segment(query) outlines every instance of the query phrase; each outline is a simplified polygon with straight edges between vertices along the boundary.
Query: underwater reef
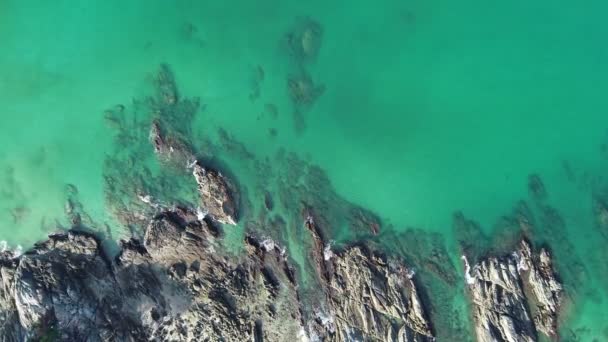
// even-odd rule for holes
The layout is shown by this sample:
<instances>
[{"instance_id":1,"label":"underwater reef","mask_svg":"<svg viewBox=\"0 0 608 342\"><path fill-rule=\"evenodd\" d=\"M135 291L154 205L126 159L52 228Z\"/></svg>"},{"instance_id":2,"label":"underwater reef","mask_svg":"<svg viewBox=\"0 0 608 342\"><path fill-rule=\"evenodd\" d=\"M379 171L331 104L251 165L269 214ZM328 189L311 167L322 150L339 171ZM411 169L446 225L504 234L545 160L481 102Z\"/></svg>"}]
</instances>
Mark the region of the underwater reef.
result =
<instances>
[{"instance_id":1,"label":"underwater reef","mask_svg":"<svg viewBox=\"0 0 608 342\"><path fill-rule=\"evenodd\" d=\"M237 139L227 127L206 126L204 131L197 130L196 119L209 114L203 97L189 97L181 92L170 66L164 63L148 77L149 95L110 108L103 113L106 124L112 129L114 143L103 164L103 185L106 209L115 221L98 221L88 211L75 184L64 186L65 221L45 224L49 237L22 252L0 245L0 341L485 341L584 341L584 330L570 330L569 320L575 317L586 297L598 296L589 287L607 287L608 269L605 262L589 266L589 260L607 260L606 248L589 249L590 259L575 248L568 230L572 223L552 203L552 190L537 172L527 178L527 197L515 202L511 211L498 219L489 230L462 211L452 213L453 246L446 234L415 227L395 227L371 210L344 198L334 187L324 169L303 156L282 148L264 157ZM317 59L324 31L314 19L302 18L285 37L284 48L297 70L287 76L286 94L293 107L295 125L304 128L304 115L324 93L324 87L307 70ZM590 214L600 246L608 243L608 182L575 173L566 160L562 164L568 180L590 189L592 208ZM19 199L12 170L6 171L3 192ZM264 78L264 69L255 67L253 98ZM16 224L28 211L18 206L10 212ZM271 119L280 115L277 106L267 102L264 107ZM590 273L595 267L604 271L592 277Z\"/></svg>"},{"instance_id":2,"label":"underwater reef","mask_svg":"<svg viewBox=\"0 0 608 342\"><path fill-rule=\"evenodd\" d=\"M108 248L113 239L111 230L94 222L78 198L78 188L67 185L65 213L71 225L21 254L6 249L0 256L0 335L3 341L389 341L536 341L543 337L559 339L559 317L568 298L572 299L585 276L560 278L556 270L564 268L563 258L554 263L553 248L568 251L569 245L563 235L563 222L556 210L544 203L548 193L539 175L530 175L528 187L533 204L519 203L511 216L504 216L491 237L484 234L477 223L456 212L452 223L462 255L462 273L449 255L442 235L413 228L397 232L372 212L337 195L323 170L284 150L271 159L257 160L252 152L221 128L217 143L196 135L190 128L196 113L203 109L199 98L187 99L180 94L169 65L163 65L151 79L155 94L128 107L120 104L105 112L106 122L116 129L116 150L107 156L104 171L106 203L125 232L116 247ZM289 38L289 45L302 64L311 62L322 31L306 20ZM257 182L247 185L214 155L219 148L257 174ZM595 197L598 230L606 231L607 195L599 191ZM244 228L236 252L227 248L228 230L240 225ZM469 313L458 311L450 301L459 296L466 298ZM550 225L550 236L535 236L535 226Z\"/></svg>"}]
</instances>

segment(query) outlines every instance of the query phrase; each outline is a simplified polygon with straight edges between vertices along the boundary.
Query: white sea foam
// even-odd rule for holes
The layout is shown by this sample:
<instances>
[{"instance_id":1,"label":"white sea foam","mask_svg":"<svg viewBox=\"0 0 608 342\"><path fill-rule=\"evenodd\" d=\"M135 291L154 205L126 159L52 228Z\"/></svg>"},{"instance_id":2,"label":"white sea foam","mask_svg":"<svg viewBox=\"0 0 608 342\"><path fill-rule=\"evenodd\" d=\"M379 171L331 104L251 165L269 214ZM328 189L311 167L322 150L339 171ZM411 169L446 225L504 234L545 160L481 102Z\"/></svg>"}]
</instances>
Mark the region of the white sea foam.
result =
<instances>
[{"instance_id":1,"label":"white sea foam","mask_svg":"<svg viewBox=\"0 0 608 342\"><path fill-rule=\"evenodd\" d=\"M334 254L331 249L331 246L332 242L331 242L327 244L324 249L324 259L325 261L329 261L334 255Z\"/></svg>"},{"instance_id":2,"label":"white sea foam","mask_svg":"<svg viewBox=\"0 0 608 342\"><path fill-rule=\"evenodd\" d=\"M190 169L194 167L198 161L195 159L191 160L193 161L188 161L187 164L187 168Z\"/></svg>"},{"instance_id":3,"label":"white sea foam","mask_svg":"<svg viewBox=\"0 0 608 342\"><path fill-rule=\"evenodd\" d=\"M310 340L307 335L305 329L302 327L301 327L298 333L298 337L301 342L309 342Z\"/></svg>"},{"instance_id":4,"label":"white sea foam","mask_svg":"<svg viewBox=\"0 0 608 342\"><path fill-rule=\"evenodd\" d=\"M0 242L0 252L10 252L15 259L23 254L23 249L21 245L17 245L17 247L13 248L9 246L7 241L3 240L1 241Z\"/></svg>"},{"instance_id":5,"label":"white sea foam","mask_svg":"<svg viewBox=\"0 0 608 342\"><path fill-rule=\"evenodd\" d=\"M463 261L465 265L465 280L468 285L472 285L474 284L476 279L475 276L471 276L470 271L471 273L471 268L467 258L465 257L467 256L462 255L461 258Z\"/></svg>"},{"instance_id":6,"label":"white sea foam","mask_svg":"<svg viewBox=\"0 0 608 342\"><path fill-rule=\"evenodd\" d=\"M147 204L151 204L152 203L152 199L150 195L138 195L138 198L143 202Z\"/></svg>"},{"instance_id":7,"label":"white sea foam","mask_svg":"<svg viewBox=\"0 0 608 342\"><path fill-rule=\"evenodd\" d=\"M415 269L411 268L413 269L408 270L406 275L408 279L412 280L415 275L416 274Z\"/></svg>"},{"instance_id":8,"label":"white sea foam","mask_svg":"<svg viewBox=\"0 0 608 342\"><path fill-rule=\"evenodd\" d=\"M275 247L275 242L271 239L266 239L261 242L261 247L266 251L270 251L274 249Z\"/></svg>"},{"instance_id":9,"label":"white sea foam","mask_svg":"<svg viewBox=\"0 0 608 342\"><path fill-rule=\"evenodd\" d=\"M202 207L197 207L196 211L197 215L197 219L200 221L201 221L206 217L208 213L201 208Z\"/></svg>"},{"instance_id":10,"label":"white sea foam","mask_svg":"<svg viewBox=\"0 0 608 342\"><path fill-rule=\"evenodd\" d=\"M527 265L523 260L523 259L519 253L515 252L513 252L512 255L515 260L516 260L517 270L519 272L526 271L528 270L528 266Z\"/></svg>"},{"instance_id":11,"label":"white sea foam","mask_svg":"<svg viewBox=\"0 0 608 342\"><path fill-rule=\"evenodd\" d=\"M331 332L335 331L334 324L334 316L331 314L326 314L320 311L316 313L317 317L321 322L321 324L327 328Z\"/></svg>"}]
</instances>

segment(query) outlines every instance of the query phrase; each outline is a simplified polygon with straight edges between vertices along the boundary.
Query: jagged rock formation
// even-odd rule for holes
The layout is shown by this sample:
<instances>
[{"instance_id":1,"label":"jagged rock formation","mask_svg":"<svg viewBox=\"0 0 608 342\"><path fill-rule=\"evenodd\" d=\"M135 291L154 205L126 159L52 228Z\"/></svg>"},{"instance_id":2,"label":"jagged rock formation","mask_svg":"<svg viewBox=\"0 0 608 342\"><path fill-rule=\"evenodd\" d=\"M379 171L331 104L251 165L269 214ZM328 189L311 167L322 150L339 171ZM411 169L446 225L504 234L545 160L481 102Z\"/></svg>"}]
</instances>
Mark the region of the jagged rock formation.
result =
<instances>
[{"instance_id":1,"label":"jagged rock formation","mask_svg":"<svg viewBox=\"0 0 608 342\"><path fill-rule=\"evenodd\" d=\"M415 285L412 279L414 272L395 260L390 261L363 246L352 246L340 251L331 251L316 226L312 211L308 208L305 225L310 230L313 240L313 258L317 264L317 271L325 295L324 302L319 306L324 308L317 312L317 318L309 326L313 339L320 339L332 341L433 341L434 338Z\"/></svg>"},{"instance_id":2,"label":"jagged rock formation","mask_svg":"<svg viewBox=\"0 0 608 342\"><path fill-rule=\"evenodd\" d=\"M327 298L329 310L333 317L333 325L329 326L331 339L336 341L355 340L416 341L431 341L433 336L414 283L411 278L412 274L402 265L395 263L391 264L382 258L360 247L351 247L343 252L337 253L331 259L331 266L333 270L327 290Z\"/></svg>"},{"instance_id":3,"label":"jagged rock formation","mask_svg":"<svg viewBox=\"0 0 608 342\"><path fill-rule=\"evenodd\" d=\"M35 340L49 336L65 341L221 341L241 341L245 340L266 341L296 340L302 332L298 300L293 272L279 248L247 238L247 253L240 261L217 254L216 232L203 221L197 221L195 213L185 208L170 212L166 212L153 219L147 228L144 241L132 240L123 242L120 253L113 261L103 253L98 239L87 233L75 232L53 235L17 259L7 255L0 257L0 335L3 341Z\"/></svg>"},{"instance_id":4,"label":"jagged rock formation","mask_svg":"<svg viewBox=\"0 0 608 342\"><path fill-rule=\"evenodd\" d=\"M100 240L90 233L75 231L53 235L20 257L7 253L0 256L0 335L3 341L37 340L51 337L63 341L250 341L341 341L350 339L396 341L431 341L433 337L412 277L413 273L399 263L387 260L360 245L334 252L320 244L322 257L316 260L325 266L321 291L326 296L314 306L318 314L306 322L294 269L288 263L284 250L271 240L262 241L250 236L245 239L245 254L239 257L222 254L219 233L207 218L201 220L197 212L188 208L178 207L159 214L149 221L142 241L135 239L121 242L119 254L113 259L104 253Z\"/></svg>"},{"instance_id":5,"label":"jagged rock formation","mask_svg":"<svg viewBox=\"0 0 608 342\"><path fill-rule=\"evenodd\" d=\"M166 136L163 132L159 120L152 121L150 132L150 140L154 148L155 153L163 160L172 161L179 166L184 167L194 159L194 154L191 150L190 146L179 138L174 136Z\"/></svg>"},{"instance_id":6,"label":"jagged rock formation","mask_svg":"<svg viewBox=\"0 0 608 342\"><path fill-rule=\"evenodd\" d=\"M213 219L221 223L235 225L238 219L237 214L238 195L234 187L228 179L223 176L220 172L203 167L198 163L193 164L193 174L198 185L201 198L202 206Z\"/></svg>"},{"instance_id":7,"label":"jagged rock formation","mask_svg":"<svg viewBox=\"0 0 608 342\"><path fill-rule=\"evenodd\" d=\"M549 252L543 248L538 255L534 255L530 246L527 242L523 241L519 251L521 273L525 290L533 300L529 305L537 330L548 336L552 336L556 334L557 330L557 314L558 316L562 295L562 286L558 281L553 271L552 261Z\"/></svg>"},{"instance_id":8,"label":"jagged rock formation","mask_svg":"<svg viewBox=\"0 0 608 342\"><path fill-rule=\"evenodd\" d=\"M137 237L121 243L117 258L105 254L98 237L78 230L53 235L21 256L0 252L0 341L48 340L93 341L434 341L434 332L425 307L429 293L415 283L414 272L399 260L387 258L363 243L333 250L326 237L337 236L338 228L345 224L357 240L385 233L379 216L338 196L322 168L307 163L293 153L278 152L275 159L261 162L241 143L221 128L218 148L250 164L260 179L251 198L264 198L264 207L254 220L238 202L247 203L247 188L238 189L229 177L197 160L209 160L212 143L196 145L191 124L201 106L198 98L182 98L170 68L164 64L153 78L156 95L134 103L132 113L120 105L105 113L107 122L117 129L117 151L105 162L106 202L115 215ZM467 273L479 341L535 341L537 331L554 336L562 290L553 273L550 254L544 250L536 255L525 241L514 255L484 260ZM235 225L241 208L248 233L259 234L286 243L288 233L303 239L297 217L298 209L312 239L301 266L315 277L309 284L297 278L284 249L275 241L246 236L244 252L241 256L225 255L216 222ZM457 280L455 270L442 246L411 233L396 237L410 240L401 247L408 262L429 271L451 287ZM316 22L308 22L289 37L290 47L302 65L315 59L323 32ZM304 70L287 80L295 115L313 104L324 91ZM462 246L469 257L487 243L474 222L456 214L455 229L464 235ZM95 227L78 201L76 187L67 188L66 214L74 227ZM529 192L540 205L547 194L539 176L530 176ZM525 219L514 221L524 232L531 224ZM147 166L152 159L162 161L160 171ZM600 223L608 222L605 206L601 207ZM562 223L558 216L547 210L551 222ZM272 176L276 164L282 173ZM279 191L270 193L273 184Z\"/></svg>"},{"instance_id":9,"label":"jagged rock formation","mask_svg":"<svg viewBox=\"0 0 608 342\"><path fill-rule=\"evenodd\" d=\"M562 287L556 278L551 265L551 258L547 250L543 249L537 254L533 253L530 245L527 241L522 241L518 250L512 254L501 258L491 257L481 261L471 269L468 263L467 258L463 256L466 272L466 278L473 308L473 316L476 326L476 333L478 341L507 341L511 342L528 341L537 341L537 330L548 336L554 336L556 332L557 318L561 301Z\"/></svg>"}]
</instances>

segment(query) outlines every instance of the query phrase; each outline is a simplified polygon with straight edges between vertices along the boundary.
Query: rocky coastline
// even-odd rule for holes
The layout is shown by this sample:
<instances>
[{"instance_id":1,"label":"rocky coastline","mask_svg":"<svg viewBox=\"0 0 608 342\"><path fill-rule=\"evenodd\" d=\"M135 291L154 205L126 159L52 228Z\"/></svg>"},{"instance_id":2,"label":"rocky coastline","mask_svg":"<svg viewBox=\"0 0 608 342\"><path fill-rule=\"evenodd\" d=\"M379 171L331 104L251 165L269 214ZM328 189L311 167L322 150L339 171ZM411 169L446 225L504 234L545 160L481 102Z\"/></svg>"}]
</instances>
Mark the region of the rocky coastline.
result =
<instances>
[{"instance_id":1,"label":"rocky coastline","mask_svg":"<svg viewBox=\"0 0 608 342\"><path fill-rule=\"evenodd\" d=\"M537 341L539 333L551 338L555 338L557 331L557 318L562 299L563 289L553 272L551 257L548 251L544 248L535 254L528 241L522 240L518 249L511 254L503 257L490 257L481 261L473 266L469 264L467 257L463 256L466 283L472 305L472 313L475 323L475 331L478 341Z\"/></svg>"},{"instance_id":2,"label":"rocky coastline","mask_svg":"<svg viewBox=\"0 0 608 342\"><path fill-rule=\"evenodd\" d=\"M121 241L119 254L114 259L104 252L101 241L93 234L77 230L53 235L18 257L6 253L0 260L0 295L1 317L0 334L5 341L38 340L49 336L64 341L208 341L364 340L433 341L433 336L410 274L404 265L391 262L360 246L354 246L320 259L325 268L323 288L326 297L318 303L316 315L305 319L299 296L299 286L295 271L281 247L273 241L247 236L243 242L247 253L237 258L221 253L220 233L206 219L200 220L196 211L190 208L174 208L151 218L142 240L134 239ZM323 253L325 248L320 247L315 253Z\"/></svg>"},{"instance_id":3,"label":"rocky coastline","mask_svg":"<svg viewBox=\"0 0 608 342\"><path fill-rule=\"evenodd\" d=\"M219 132L220 147L204 139L200 146L190 125L201 101L182 97L169 67L164 64L153 78L156 95L134 103L132 114L122 104L105 113L107 121L116 129L117 153L108 156L103 169L108 210L129 233L111 253L105 245L114 241L109 227L105 236L95 232L103 231L84 210L73 185L67 188L66 214L71 225L19 255L6 250L0 253L0 341L315 341L471 341L474 334L477 341L538 341L540 335L557 340L559 315L567 292L554 268L552 254L547 246L537 247L526 236L533 236L534 223L527 205L519 205L513 218L505 218L502 248L483 252L480 247L490 245L476 223L458 213L454 215L454 227L463 255L462 273L452 262L441 236L420 229L394 230L373 213L338 196L322 169L282 150L274 161L284 169L283 174L274 176L268 160L256 160L248 149L223 130ZM288 39L293 54L305 64L314 59L322 33L315 23L305 19ZM212 156L216 147L251 165L259 175L259 183L248 190ZM534 174L529 180L530 195L544 215L541 223L552 227L552 232L562 232L563 220L543 202L548 195L540 177ZM452 311L452 303L447 303L458 290L467 298L473 329L454 327L465 312ZM239 242L240 253L227 252L224 229L242 224L245 234ZM352 237L348 243L333 243L342 226L347 228ZM605 229L606 205L598 199L598 224ZM263 206L257 210L249 201L253 198ZM288 244L295 237L297 247ZM561 242L559 234L552 241Z\"/></svg>"},{"instance_id":4,"label":"rocky coastline","mask_svg":"<svg viewBox=\"0 0 608 342\"><path fill-rule=\"evenodd\" d=\"M304 209L302 224L308 231L313 242L310 253L320 287L313 298L304 298L299 277L286 252L279 242L247 234L243 242L245 254L237 256L222 252L222 234L216 223L235 223L238 219L234 189L228 189L229 181L220 174L197 163L193 171L204 210L178 206L162 210L148 219L142 239L121 240L118 255L112 258L105 252L100 239L93 234L75 229L52 235L18 257L6 251L0 258L0 334L4 341L54 340L67 341L425 341L436 341L433 326L419 292L419 284L414 281L415 272L400 260L382 255L363 242L333 250L318 226L313 208ZM464 279L470 300L477 341L538 341L538 333L555 338L563 289L552 268L550 253L545 248L537 252L524 239L511 255L488 257L471 266L464 255Z\"/></svg>"}]
</instances>

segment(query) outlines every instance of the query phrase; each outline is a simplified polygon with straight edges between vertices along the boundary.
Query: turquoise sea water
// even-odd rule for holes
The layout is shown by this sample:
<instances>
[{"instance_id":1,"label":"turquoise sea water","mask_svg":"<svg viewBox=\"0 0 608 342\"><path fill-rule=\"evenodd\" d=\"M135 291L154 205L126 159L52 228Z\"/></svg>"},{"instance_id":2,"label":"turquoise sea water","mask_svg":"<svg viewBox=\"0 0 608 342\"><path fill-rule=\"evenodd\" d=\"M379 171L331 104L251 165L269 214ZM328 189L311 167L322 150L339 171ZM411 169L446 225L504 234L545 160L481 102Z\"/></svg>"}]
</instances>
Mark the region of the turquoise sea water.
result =
<instances>
[{"instance_id":1,"label":"turquoise sea water","mask_svg":"<svg viewBox=\"0 0 608 342\"><path fill-rule=\"evenodd\" d=\"M332 189L319 186L321 196L358 205L376 213L383 221L382 234L376 239L389 250L394 247L389 240L410 228L441 237L460 278L459 252L451 218L455 210L478 222L488 235L501 216L511 213L518 200L529 200L527 185L529 173L540 174L548 191L547 203L559 212L565 224L556 232L539 224L538 242L549 242L558 260L558 270L573 294L561 328L564 340L608 340L608 272L605 248L607 234L596 227L591 196L606 185L608 126L608 83L605 2L593 0L582 3L450 1L231 1L4 1L0 4L0 240L27 247L60 225L69 226L64 213L67 183L77 187L80 202L95 222L109 224L119 237L127 235L107 209L104 161L126 147L115 143L115 131L104 118L104 112L121 104L133 112L132 101L150 95L150 84L161 63L170 64L183 97L200 97L202 104L193 124L193 141L225 164L247 191L251 217L263 203L258 187L271 192L280 203L281 179L289 180L304 165L317 165L326 174ZM318 26L319 51L316 57L302 60L290 50L288 36L313 22ZM307 251L300 244L299 218L287 204L277 209L285 221L283 238L301 265ZM307 74L320 92L312 105L296 108L289 97L288 79ZM458 323L467 327L461 279L445 294L464 318ZM344 227L331 227L334 239L347 241L355 236ZM254 162L267 159L264 168ZM583 266L571 267L575 259Z\"/></svg>"}]
</instances>

